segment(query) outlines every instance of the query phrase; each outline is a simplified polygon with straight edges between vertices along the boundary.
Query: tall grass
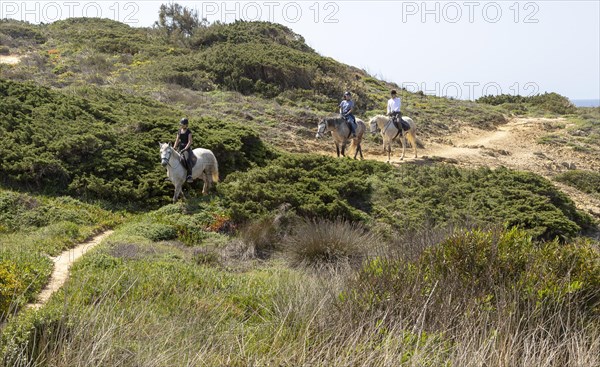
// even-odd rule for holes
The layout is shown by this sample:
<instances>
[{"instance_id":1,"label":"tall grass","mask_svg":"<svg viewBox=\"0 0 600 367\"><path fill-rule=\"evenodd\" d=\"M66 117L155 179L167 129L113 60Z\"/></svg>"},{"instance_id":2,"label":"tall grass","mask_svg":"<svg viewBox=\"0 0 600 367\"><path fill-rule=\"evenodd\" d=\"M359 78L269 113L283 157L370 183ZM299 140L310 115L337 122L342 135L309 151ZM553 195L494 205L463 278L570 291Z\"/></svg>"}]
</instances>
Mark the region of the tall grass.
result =
<instances>
[{"instance_id":1,"label":"tall grass","mask_svg":"<svg viewBox=\"0 0 600 367\"><path fill-rule=\"evenodd\" d=\"M2 350L6 366L420 366L596 366L600 361L600 330L597 244L575 243L562 248L556 243L544 245L532 243L524 232L456 231L444 235L443 231L431 231L418 236L404 236L405 245L378 246L379 256L364 261L361 269L345 266L326 266L329 259L318 256L311 267L288 267L278 256L243 269L199 265L185 253L186 249L159 242L152 243L155 255L115 257L122 253L113 249L135 239L134 235L118 231L115 239L76 265L67 287L53 298L46 309L25 315L8 325L3 335ZM304 234L294 241L308 236L308 229L326 228L335 233L365 234L351 224L345 223L304 221L289 236ZM477 272L491 264L501 269L502 263L515 265L488 279ZM546 256L558 256L561 261L542 263ZM453 258L452 249L462 249L461 257ZM447 262L446 270L435 267L438 261ZM567 272L552 267L562 262ZM530 282L519 283L517 273ZM515 256L509 259L502 258L508 253Z\"/></svg>"}]
</instances>

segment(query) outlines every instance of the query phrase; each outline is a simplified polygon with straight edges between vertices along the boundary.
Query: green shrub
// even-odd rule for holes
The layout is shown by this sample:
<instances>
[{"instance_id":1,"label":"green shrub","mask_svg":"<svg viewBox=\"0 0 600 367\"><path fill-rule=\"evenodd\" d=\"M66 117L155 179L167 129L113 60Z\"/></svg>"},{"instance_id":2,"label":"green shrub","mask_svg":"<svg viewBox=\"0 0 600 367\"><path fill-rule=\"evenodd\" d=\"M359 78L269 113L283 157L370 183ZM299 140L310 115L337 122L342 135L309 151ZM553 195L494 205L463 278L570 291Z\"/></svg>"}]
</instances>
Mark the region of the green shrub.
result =
<instances>
[{"instance_id":1,"label":"green shrub","mask_svg":"<svg viewBox=\"0 0 600 367\"><path fill-rule=\"evenodd\" d=\"M172 191L172 185L164 181L165 171L159 163L157 142L174 139L177 118L182 112L150 100L92 87L78 89L78 97L29 84L0 80L0 134L2 141L0 148L0 172L5 185L29 185L49 193L65 193L89 199L101 199L120 205L150 206L162 202ZM195 145L212 149L218 159L221 178L233 171L245 170L255 165L262 165L276 155L263 144L256 132L244 126L208 118L191 119Z\"/></svg>"},{"instance_id":2,"label":"green shrub","mask_svg":"<svg viewBox=\"0 0 600 367\"><path fill-rule=\"evenodd\" d=\"M192 258L195 263L199 265L214 265L219 264L220 260L219 255L213 251L202 248L198 248L194 250Z\"/></svg>"},{"instance_id":3,"label":"green shrub","mask_svg":"<svg viewBox=\"0 0 600 367\"><path fill-rule=\"evenodd\" d=\"M129 228L129 231L136 234L155 242L160 241L165 241L173 239L177 237L177 229L173 226L156 223L140 223Z\"/></svg>"},{"instance_id":4,"label":"green shrub","mask_svg":"<svg viewBox=\"0 0 600 367\"><path fill-rule=\"evenodd\" d=\"M47 39L43 34L39 27L24 21L18 21L7 19L0 19L0 35L6 35L9 39L8 45L13 47L28 46L35 44L40 44L45 43Z\"/></svg>"},{"instance_id":5,"label":"green shrub","mask_svg":"<svg viewBox=\"0 0 600 367\"><path fill-rule=\"evenodd\" d=\"M550 239L557 237L565 239L593 226L593 221L590 216L578 211L572 201L546 180L532 173L512 171L505 168L491 169L464 170L448 165L421 166L417 165L404 165L397 169L377 162L342 160L310 155L288 155L275 160L266 166L231 175L217 187L225 205L231 209L231 218L238 223L270 214L282 205L289 205L291 211L302 217L335 219L339 217L352 221L376 220L398 232L403 232L428 226L433 227L459 226L468 223L484 226L502 224L507 228L517 226L526 229L537 238Z\"/></svg>"},{"instance_id":6,"label":"green shrub","mask_svg":"<svg viewBox=\"0 0 600 367\"><path fill-rule=\"evenodd\" d=\"M287 155L274 161L266 167L253 169L247 173L238 173L230 175L218 188L219 193L223 195L226 204L232 210L232 219L238 223L272 213L283 205L288 205L298 216L311 217L318 217L334 219L339 217L353 221L366 219L365 213L370 212L372 187L365 179L377 172L391 170L389 166L375 162L363 161L337 160L327 157L312 155Z\"/></svg>"},{"instance_id":7,"label":"green shrub","mask_svg":"<svg viewBox=\"0 0 600 367\"><path fill-rule=\"evenodd\" d=\"M4 321L7 316L13 314L28 302L32 301L41 290L46 283L52 271L52 264L49 259L39 254L16 251L9 252L4 249L0 249L0 321Z\"/></svg>"},{"instance_id":8,"label":"green shrub","mask_svg":"<svg viewBox=\"0 0 600 367\"><path fill-rule=\"evenodd\" d=\"M457 309L502 312L507 309L527 315L533 308L536 315L546 317L557 312L564 313L575 312L591 320L600 308L600 264L597 244L580 240L563 246L556 241L535 244L526 232L515 228L500 232L476 230L457 232L438 244L424 250L418 258L408 262L405 258L378 257L366 262L349 291L343 294L342 300L350 302L362 309L404 314L420 304L429 303L436 309L445 310ZM441 319L446 312L440 312L430 325L445 321Z\"/></svg>"},{"instance_id":9,"label":"green shrub","mask_svg":"<svg viewBox=\"0 0 600 367\"><path fill-rule=\"evenodd\" d=\"M503 224L507 229L516 226L526 229L537 238L544 239L565 238L574 236L583 228L587 229L593 226L593 221L590 216L577 210L574 203L563 193L558 190L547 180L532 173L515 171L504 168L495 169L483 168L472 170L462 170L449 165L419 166L406 165L396 170L380 175L377 180L373 179L374 192L372 196L375 216L383 221L400 229L411 229L420 228L425 224L431 227L461 226L469 223L481 226Z\"/></svg>"},{"instance_id":10,"label":"green shrub","mask_svg":"<svg viewBox=\"0 0 600 367\"><path fill-rule=\"evenodd\" d=\"M523 115L526 109L533 109L561 115L576 113L576 109L569 99L556 93L545 93L526 97L518 95L510 95L504 94L495 96L491 95L480 97L475 102L494 105L504 105L512 112L516 111Z\"/></svg>"},{"instance_id":11,"label":"green shrub","mask_svg":"<svg viewBox=\"0 0 600 367\"><path fill-rule=\"evenodd\" d=\"M71 44L79 50L83 47L96 50L103 53L128 54L135 54L142 50L148 41L147 35L145 30L128 26L127 24L107 19L95 18L71 18L50 23L47 30L48 36Z\"/></svg>"}]
</instances>

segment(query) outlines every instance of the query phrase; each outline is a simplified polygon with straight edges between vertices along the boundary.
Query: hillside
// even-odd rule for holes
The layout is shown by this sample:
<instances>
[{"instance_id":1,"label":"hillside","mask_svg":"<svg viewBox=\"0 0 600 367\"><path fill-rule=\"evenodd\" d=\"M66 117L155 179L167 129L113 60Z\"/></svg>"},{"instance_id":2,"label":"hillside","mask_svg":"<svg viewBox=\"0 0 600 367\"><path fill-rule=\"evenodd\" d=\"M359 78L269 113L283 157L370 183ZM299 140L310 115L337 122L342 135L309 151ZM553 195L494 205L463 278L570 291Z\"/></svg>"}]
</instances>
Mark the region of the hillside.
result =
<instances>
[{"instance_id":1,"label":"hillside","mask_svg":"<svg viewBox=\"0 0 600 367\"><path fill-rule=\"evenodd\" d=\"M280 25L256 22L238 22L231 24L215 24L198 30L191 40L172 39L162 34L160 29L142 29L107 20L89 19L69 19L41 27L12 22L0 22L0 34L4 34L10 53L22 56L20 64L3 67L2 76L15 80L34 80L39 84L61 88L93 84L149 97L181 108L191 115L208 116L228 121L249 121L260 130L264 139L277 145L296 145L295 140L314 136L313 129L318 119L335 112L343 90L352 90L360 115L383 113L390 89L397 87L371 77L365 72L319 55L305 45L301 36ZM506 120L496 107L403 92L407 114L419 118L423 135L436 134L459 122L487 128Z\"/></svg>"},{"instance_id":2,"label":"hillside","mask_svg":"<svg viewBox=\"0 0 600 367\"><path fill-rule=\"evenodd\" d=\"M418 124L419 157L399 161L397 145L391 164L385 163L379 134L364 140L365 161L335 158L331 139L314 140L318 120L335 113L342 91L352 90L362 119L382 112L390 89L399 87L377 79L363 71L321 56L305 44L303 37L280 25L256 21L209 25L192 18L176 27L167 22L154 28L133 28L111 20L77 18L42 25L0 20L0 132L0 359L5 366L206 366L308 366L355 365L556 366L600 364L600 175L600 109L579 109L555 93L530 97L486 96L475 103L401 91L404 112ZM189 116L196 146L212 149L218 159L221 179L209 196L200 196L200 181L186 186L188 201L171 204L173 188L160 164L158 142L173 141L180 117ZM85 245L85 241L102 232L102 242L73 265L68 280L49 278Z\"/></svg>"}]
</instances>

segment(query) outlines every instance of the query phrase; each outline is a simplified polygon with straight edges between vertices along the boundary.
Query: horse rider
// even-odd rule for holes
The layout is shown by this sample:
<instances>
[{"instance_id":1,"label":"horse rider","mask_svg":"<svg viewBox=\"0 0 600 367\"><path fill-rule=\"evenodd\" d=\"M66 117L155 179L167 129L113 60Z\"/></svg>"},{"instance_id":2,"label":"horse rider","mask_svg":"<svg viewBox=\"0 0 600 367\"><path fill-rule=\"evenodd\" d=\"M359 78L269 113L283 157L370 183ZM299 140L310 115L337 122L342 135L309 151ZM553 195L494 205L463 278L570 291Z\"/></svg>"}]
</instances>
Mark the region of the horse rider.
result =
<instances>
[{"instance_id":1,"label":"horse rider","mask_svg":"<svg viewBox=\"0 0 600 367\"><path fill-rule=\"evenodd\" d=\"M187 171L187 177L186 179L188 183L193 182L192 175L192 165L190 159L191 158L192 134L191 130L188 127L189 123L187 118L182 118L180 121L180 128L177 135L174 145L179 151L183 158L183 162Z\"/></svg>"},{"instance_id":2,"label":"horse rider","mask_svg":"<svg viewBox=\"0 0 600 367\"><path fill-rule=\"evenodd\" d=\"M396 90L391 90L391 97L388 101L387 106L387 115L391 117L394 124L397 129L401 130L402 128L401 124L402 120L401 109L401 99L397 95Z\"/></svg>"},{"instance_id":3,"label":"horse rider","mask_svg":"<svg viewBox=\"0 0 600 367\"><path fill-rule=\"evenodd\" d=\"M354 107L354 103L351 98L351 93L348 91L346 91L343 96L343 99L339 106L340 108L340 113L345 120L347 121L350 128L352 137L355 138L356 136L356 129L355 118L352 113Z\"/></svg>"}]
</instances>

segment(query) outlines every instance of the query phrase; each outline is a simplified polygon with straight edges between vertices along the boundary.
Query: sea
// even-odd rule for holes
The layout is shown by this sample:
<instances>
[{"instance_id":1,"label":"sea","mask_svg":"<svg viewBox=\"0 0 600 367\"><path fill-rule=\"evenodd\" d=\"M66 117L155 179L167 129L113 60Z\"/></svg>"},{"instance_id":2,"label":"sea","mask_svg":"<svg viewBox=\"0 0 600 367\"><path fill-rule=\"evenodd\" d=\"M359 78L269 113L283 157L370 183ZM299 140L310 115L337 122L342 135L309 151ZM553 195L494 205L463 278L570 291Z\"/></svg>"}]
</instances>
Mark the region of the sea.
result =
<instances>
[{"instance_id":1,"label":"sea","mask_svg":"<svg viewBox=\"0 0 600 367\"><path fill-rule=\"evenodd\" d=\"M600 99L571 99L570 101L577 107L599 107L600 105Z\"/></svg>"}]
</instances>

